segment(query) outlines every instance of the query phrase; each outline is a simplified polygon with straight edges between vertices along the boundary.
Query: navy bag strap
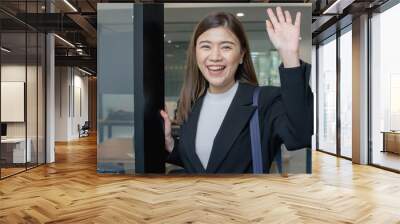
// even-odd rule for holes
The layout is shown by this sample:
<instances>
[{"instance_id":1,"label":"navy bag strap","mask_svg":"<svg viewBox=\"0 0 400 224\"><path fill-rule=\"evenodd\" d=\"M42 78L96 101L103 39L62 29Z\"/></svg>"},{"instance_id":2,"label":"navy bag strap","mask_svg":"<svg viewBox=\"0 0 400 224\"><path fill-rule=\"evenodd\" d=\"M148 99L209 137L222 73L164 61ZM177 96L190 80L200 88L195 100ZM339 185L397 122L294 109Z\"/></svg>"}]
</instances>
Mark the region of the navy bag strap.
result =
<instances>
[{"instance_id":1,"label":"navy bag strap","mask_svg":"<svg viewBox=\"0 0 400 224\"><path fill-rule=\"evenodd\" d=\"M252 105L256 107L256 109L251 118L250 123L250 131L251 143L252 157L253 173L255 174L259 174L263 173L262 157L261 150L260 134L258 108L258 100L260 91L260 87L256 87L253 93L253 103Z\"/></svg>"},{"instance_id":2,"label":"navy bag strap","mask_svg":"<svg viewBox=\"0 0 400 224\"><path fill-rule=\"evenodd\" d=\"M256 107L256 109L250 120L250 127L251 143L252 157L253 173L255 174L259 174L263 173L262 155L261 151L260 130L259 123L258 106L258 102L260 90L260 87L256 87L253 93L253 103L252 105ZM282 159L280 151L280 149L275 159L276 160L279 173L282 173Z\"/></svg>"}]
</instances>

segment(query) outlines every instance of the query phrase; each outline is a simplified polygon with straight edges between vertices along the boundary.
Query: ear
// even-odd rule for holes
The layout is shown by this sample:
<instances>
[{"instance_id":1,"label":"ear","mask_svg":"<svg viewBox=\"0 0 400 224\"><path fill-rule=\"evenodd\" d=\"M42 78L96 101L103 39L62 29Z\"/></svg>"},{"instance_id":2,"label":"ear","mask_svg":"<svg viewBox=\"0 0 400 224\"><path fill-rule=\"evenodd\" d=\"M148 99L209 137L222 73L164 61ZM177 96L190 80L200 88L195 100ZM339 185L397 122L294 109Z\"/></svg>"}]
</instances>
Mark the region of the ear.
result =
<instances>
[{"instance_id":1,"label":"ear","mask_svg":"<svg viewBox=\"0 0 400 224\"><path fill-rule=\"evenodd\" d=\"M240 58L240 64L242 64L243 63L244 55L245 54L242 50Z\"/></svg>"}]
</instances>

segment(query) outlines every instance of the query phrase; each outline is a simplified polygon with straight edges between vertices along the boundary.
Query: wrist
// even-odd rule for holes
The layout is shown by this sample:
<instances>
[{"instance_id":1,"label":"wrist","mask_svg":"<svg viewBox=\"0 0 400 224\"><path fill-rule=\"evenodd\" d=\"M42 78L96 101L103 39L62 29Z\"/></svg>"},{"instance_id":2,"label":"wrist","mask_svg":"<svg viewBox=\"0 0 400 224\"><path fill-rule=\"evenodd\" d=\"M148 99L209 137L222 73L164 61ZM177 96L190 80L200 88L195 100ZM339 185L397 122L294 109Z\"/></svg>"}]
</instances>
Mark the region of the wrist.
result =
<instances>
[{"instance_id":1,"label":"wrist","mask_svg":"<svg viewBox=\"0 0 400 224\"><path fill-rule=\"evenodd\" d=\"M169 136L165 138L165 143L167 151L171 153L174 147L174 140L172 136Z\"/></svg>"},{"instance_id":2,"label":"wrist","mask_svg":"<svg viewBox=\"0 0 400 224\"><path fill-rule=\"evenodd\" d=\"M284 67L287 68L297 67L300 66L299 53L298 51L288 50L280 50L279 53L280 56Z\"/></svg>"}]
</instances>

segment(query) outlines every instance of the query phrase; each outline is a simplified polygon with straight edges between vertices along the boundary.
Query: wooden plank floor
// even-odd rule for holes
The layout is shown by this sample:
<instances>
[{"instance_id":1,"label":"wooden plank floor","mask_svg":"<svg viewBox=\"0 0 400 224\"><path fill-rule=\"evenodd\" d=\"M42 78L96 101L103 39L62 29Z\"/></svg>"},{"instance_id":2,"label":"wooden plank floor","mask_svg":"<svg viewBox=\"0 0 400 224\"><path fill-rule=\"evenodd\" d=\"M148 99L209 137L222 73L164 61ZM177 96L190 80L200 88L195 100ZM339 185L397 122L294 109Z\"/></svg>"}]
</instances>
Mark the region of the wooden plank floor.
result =
<instances>
[{"instance_id":1,"label":"wooden plank floor","mask_svg":"<svg viewBox=\"0 0 400 224\"><path fill-rule=\"evenodd\" d=\"M101 175L96 174L96 139L91 137L67 144L56 144L56 163L40 167L4 180L0 181L0 223L375 223L400 223L400 175L368 166L353 165L348 161L317 152L313 153L313 175L291 175L287 178L266 175L258 176L245 175L202 177L173 177Z\"/></svg>"}]
</instances>

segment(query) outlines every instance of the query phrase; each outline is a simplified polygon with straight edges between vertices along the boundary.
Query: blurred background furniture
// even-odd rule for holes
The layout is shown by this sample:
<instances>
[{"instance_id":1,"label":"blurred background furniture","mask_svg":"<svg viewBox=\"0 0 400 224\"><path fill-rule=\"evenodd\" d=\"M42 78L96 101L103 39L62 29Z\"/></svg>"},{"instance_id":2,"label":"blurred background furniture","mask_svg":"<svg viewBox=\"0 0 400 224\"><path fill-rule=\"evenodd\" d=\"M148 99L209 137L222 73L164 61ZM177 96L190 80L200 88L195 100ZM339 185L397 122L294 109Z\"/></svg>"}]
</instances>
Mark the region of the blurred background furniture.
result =
<instances>
[{"instance_id":1,"label":"blurred background furniture","mask_svg":"<svg viewBox=\"0 0 400 224\"><path fill-rule=\"evenodd\" d=\"M390 152L398 154L400 154L400 131L385 131L380 133L383 133L383 148L382 152Z\"/></svg>"}]
</instances>

